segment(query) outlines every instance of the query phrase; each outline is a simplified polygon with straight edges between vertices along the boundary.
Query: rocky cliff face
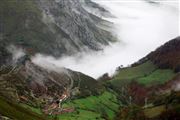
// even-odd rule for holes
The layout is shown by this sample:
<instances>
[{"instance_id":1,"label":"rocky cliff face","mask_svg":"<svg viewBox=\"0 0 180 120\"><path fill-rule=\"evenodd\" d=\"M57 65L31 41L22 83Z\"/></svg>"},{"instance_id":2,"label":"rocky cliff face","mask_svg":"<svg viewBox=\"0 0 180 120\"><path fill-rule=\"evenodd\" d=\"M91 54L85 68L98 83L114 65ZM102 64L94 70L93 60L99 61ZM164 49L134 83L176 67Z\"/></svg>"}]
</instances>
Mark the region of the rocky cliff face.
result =
<instances>
[{"instance_id":1,"label":"rocky cliff face","mask_svg":"<svg viewBox=\"0 0 180 120\"><path fill-rule=\"evenodd\" d=\"M9 44L10 43L20 46L24 47L27 51L33 54L38 52L46 54L49 54L60 57L63 54L73 54L80 51L89 49L94 50L100 50L103 45L108 45L109 42L115 40L110 33L100 28L97 24L103 20L89 13L82 7L82 3L78 0L12 0L2 0L0 5L1 13L0 24L1 28L0 33L0 39L1 43Z\"/></svg>"},{"instance_id":2,"label":"rocky cliff face","mask_svg":"<svg viewBox=\"0 0 180 120\"><path fill-rule=\"evenodd\" d=\"M81 2L83 6L84 10L85 9L89 12L94 14L100 17L103 17L101 16L106 17L113 17L113 15L107 10L98 4L94 2L93 2L90 0L81 0Z\"/></svg>"}]
</instances>

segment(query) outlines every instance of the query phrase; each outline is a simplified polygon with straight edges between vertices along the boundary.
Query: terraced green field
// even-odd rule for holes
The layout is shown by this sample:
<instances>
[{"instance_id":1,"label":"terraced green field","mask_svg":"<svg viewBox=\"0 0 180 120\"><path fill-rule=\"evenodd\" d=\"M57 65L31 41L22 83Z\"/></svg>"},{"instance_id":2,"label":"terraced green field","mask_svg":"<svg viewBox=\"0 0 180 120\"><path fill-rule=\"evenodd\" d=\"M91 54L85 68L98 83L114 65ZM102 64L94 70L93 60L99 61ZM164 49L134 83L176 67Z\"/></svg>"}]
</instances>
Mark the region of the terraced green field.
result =
<instances>
[{"instance_id":1,"label":"terraced green field","mask_svg":"<svg viewBox=\"0 0 180 120\"><path fill-rule=\"evenodd\" d=\"M119 104L115 94L107 91L104 92L104 93L98 96L91 96L84 98L72 100L70 100L67 102L63 104L63 108L75 108L75 111L71 113L66 113L61 115L53 116L49 116L49 119L64 120L103 120L107 119L110 120L114 120L114 118L119 109ZM27 111L28 110L34 112L35 114L42 115L42 113L40 109L36 108L23 104L20 105L23 106L23 110L25 107Z\"/></svg>"},{"instance_id":2,"label":"terraced green field","mask_svg":"<svg viewBox=\"0 0 180 120\"><path fill-rule=\"evenodd\" d=\"M140 84L147 86L155 85L160 84L162 84L173 78L176 74L170 69L158 69L152 62L148 61L144 63L135 67L125 68L121 69L118 74L114 77L114 79L110 81L111 84L116 87L120 87L129 83L132 81L136 81Z\"/></svg>"},{"instance_id":3,"label":"terraced green field","mask_svg":"<svg viewBox=\"0 0 180 120\"><path fill-rule=\"evenodd\" d=\"M158 84L162 84L171 79L176 75L172 70L168 69L164 69L164 70L159 69L150 74L145 77L143 77L137 80L138 82L138 83L148 86L149 85Z\"/></svg>"},{"instance_id":4,"label":"terraced green field","mask_svg":"<svg viewBox=\"0 0 180 120\"><path fill-rule=\"evenodd\" d=\"M115 77L115 79L121 80L124 79L131 79L135 78L142 77L145 75L150 73L156 69L156 67L152 62L148 61L144 63L135 67L123 68L119 71L119 72Z\"/></svg>"},{"instance_id":5,"label":"terraced green field","mask_svg":"<svg viewBox=\"0 0 180 120\"><path fill-rule=\"evenodd\" d=\"M115 95L109 92L104 92L102 95L98 96L90 96L86 98L79 99L71 101L63 105L65 107L73 107L75 108L75 112L66 114L60 115L57 117L61 120L96 120L105 120L103 119L113 120L116 115L116 111L117 112L119 107L118 102L118 101Z\"/></svg>"}]
</instances>

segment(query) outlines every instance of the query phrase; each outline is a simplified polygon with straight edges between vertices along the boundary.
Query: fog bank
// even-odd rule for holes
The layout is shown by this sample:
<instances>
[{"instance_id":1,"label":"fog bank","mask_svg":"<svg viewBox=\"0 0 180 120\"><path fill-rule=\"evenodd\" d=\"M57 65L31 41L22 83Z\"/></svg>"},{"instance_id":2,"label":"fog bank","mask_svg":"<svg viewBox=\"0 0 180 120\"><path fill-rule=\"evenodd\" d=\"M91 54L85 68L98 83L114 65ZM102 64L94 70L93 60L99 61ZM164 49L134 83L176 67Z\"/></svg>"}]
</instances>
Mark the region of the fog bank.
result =
<instances>
[{"instance_id":1,"label":"fog bank","mask_svg":"<svg viewBox=\"0 0 180 120\"><path fill-rule=\"evenodd\" d=\"M169 40L174 38L179 35L178 26L179 26L178 21L179 23L178 16L179 18L178 2L174 0L173 1L169 1L157 3L150 3L146 1L136 0L131 0L131 2L126 0L92 0L103 6L111 12L116 18L102 18L114 23L112 33L117 35L119 41L116 43L109 46L105 47L103 51L95 52L84 53L80 53L74 56L66 56L62 58L56 59L50 56L44 56L38 53L33 59L34 63L38 63L41 62L53 64L58 67L65 67L77 71L81 72L96 78L107 72L113 74L117 66L123 65L126 66L138 60L143 57L151 51Z\"/></svg>"}]
</instances>

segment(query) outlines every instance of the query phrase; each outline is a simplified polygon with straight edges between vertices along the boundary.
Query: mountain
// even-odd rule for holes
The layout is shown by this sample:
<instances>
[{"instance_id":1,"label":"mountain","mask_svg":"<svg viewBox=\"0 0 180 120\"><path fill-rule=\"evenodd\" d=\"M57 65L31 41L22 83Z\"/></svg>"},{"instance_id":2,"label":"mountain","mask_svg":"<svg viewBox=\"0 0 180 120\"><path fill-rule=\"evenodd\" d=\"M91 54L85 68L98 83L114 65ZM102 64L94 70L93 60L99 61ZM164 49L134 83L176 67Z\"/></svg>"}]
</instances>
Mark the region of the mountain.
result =
<instances>
[{"instance_id":1,"label":"mountain","mask_svg":"<svg viewBox=\"0 0 180 120\"><path fill-rule=\"evenodd\" d=\"M64 68L58 68L50 64L50 68L48 69L32 62L30 57L24 53L15 60L11 50L4 46L1 46L1 52L0 56L3 60L0 72L0 114L1 118L18 119L22 119L26 118L30 120L33 119L52 119L47 117L47 115L51 116L54 119L71 119L73 120L77 118L82 119L106 119L111 120L118 119L129 120L144 119L159 120L179 118L179 93L180 75L176 68L179 59L179 48L180 38L178 37L168 42L160 47L129 67L124 68L118 67L116 76L110 77L106 74L98 81L84 74ZM61 108L58 108L59 103L56 103L62 99ZM171 58L169 57L176 54L176 57ZM168 62L163 62L166 57ZM169 67L161 67L165 65ZM163 63L169 63L167 65ZM24 117L21 116L23 113Z\"/></svg>"},{"instance_id":2,"label":"mountain","mask_svg":"<svg viewBox=\"0 0 180 120\"><path fill-rule=\"evenodd\" d=\"M12 97L17 97L16 95L20 96L20 94L27 95L31 92L37 97L45 96L48 95L52 97L57 97L53 95L55 95L62 94L65 90L69 89L70 90L75 88L79 90L79 92L78 96L85 96L93 94L98 94L98 92L100 92L103 87L94 79L82 73L70 70L65 68L61 68L53 67L54 70L50 69L46 69L42 67L39 66L31 61L31 59L28 55L24 55L17 59L16 61L12 60L7 64L4 63L1 67L0 75L1 89L0 93L1 92L2 92L6 94L6 88L8 90L12 89L18 93L16 94L12 94L16 96L9 96ZM11 57L3 61L7 61L11 58L13 58L11 53L7 50L5 49L1 49L6 51ZM50 64L50 66L54 66L52 65ZM1 91L5 89L5 91Z\"/></svg>"},{"instance_id":3,"label":"mountain","mask_svg":"<svg viewBox=\"0 0 180 120\"><path fill-rule=\"evenodd\" d=\"M112 79L114 80L107 81L113 84L112 85L118 88L124 87L124 85L127 85L131 83L136 82L141 85L143 86L150 87L160 85L162 85L176 77L178 81L180 79L176 76L179 76L180 49L179 50L180 41L180 37L178 37L166 43L149 54L145 57L141 59L137 62L133 64L129 67L122 68L120 67L117 68L117 72L115 76ZM174 87L173 87L174 89L176 88Z\"/></svg>"},{"instance_id":4,"label":"mountain","mask_svg":"<svg viewBox=\"0 0 180 120\"><path fill-rule=\"evenodd\" d=\"M180 44L180 37L178 37L173 40L168 42L159 48L155 51L151 53L147 56L150 60L160 68L164 68L162 69L168 68L172 69L176 72L180 72L180 46L179 48Z\"/></svg>"},{"instance_id":5,"label":"mountain","mask_svg":"<svg viewBox=\"0 0 180 120\"><path fill-rule=\"evenodd\" d=\"M20 118L20 114L24 114L29 120L32 119L44 119L47 117L43 117L32 112L32 111L25 108L22 106L27 105L35 108L42 109L51 104L61 98L62 94L66 93L68 99L74 99L86 97L92 95L99 95L104 91L104 87L97 81L89 76L79 72L74 71L64 68L57 68L50 64L49 66L52 66L53 69L46 69L32 62L30 56L26 55L25 53L20 56L15 59L14 53L19 54L15 52L15 48L8 48L4 46L1 46L0 51L1 64L0 69L0 115L8 117L14 119L24 119ZM9 114L9 110L15 110L15 114L11 111ZM19 109L17 111L14 109ZM22 111L26 111L25 113ZM10 51L13 50L13 54L12 51Z\"/></svg>"},{"instance_id":6,"label":"mountain","mask_svg":"<svg viewBox=\"0 0 180 120\"><path fill-rule=\"evenodd\" d=\"M154 120L177 119L180 117L178 112L180 103L179 89L180 81L179 65L180 61L180 48L179 50L180 42L180 37L178 37L166 43L137 62L133 64L129 67L122 68L118 67L116 75L110 80L104 80L107 87L112 89L120 94L118 95L119 99L125 106L121 108L117 117L117 120L122 119L149 119ZM125 113L132 112L132 116Z\"/></svg>"},{"instance_id":7,"label":"mountain","mask_svg":"<svg viewBox=\"0 0 180 120\"><path fill-rule=\"evenodd\" d=\"M26 118L30 120L33 119L68 119L105 119L111 120L118 119L131 119L135 120L138 119L165 120L166 118L171 119L179 118L179 112L178 112L180 100L179 92L180 76L180 72L174 69L179 62L179 50L178 46L180 42L180 36L168 42L160 47L129 67L123 68L118 67L117 74L111 78L106 74L98 81L82 73L63 68L58 68L50 64L51 69L47 69L32 62L30 56L23 54L15 60L13 55L5 46L1 46L1 58L4 59L2 63L0 74L0 117L3 118L5 117L11 119L22 119ZM176 56L166 60L169 65L163 64L169 67L162 67L163 58L167 58L173 54L176 53ZM56 102L61 99L65 100L60 104L62 105L59 109ZM20 117L22 113L25 117ZM49 118L45 115L52 116ZM66 99L63 99L64 94Z\"/></svg>"},{"instance_id":8,"label":"mountain","mask_svg":"<svg viewBox=\"0 0 180 120\"><path fill-rule=\"evenodd\" d=\"M5 48L1 50L3 50L11 56L7 58L6 62L1 66L0 73L0 118L24 120L25 119L30 120L34 119L37 120L39 119L44 120L48 119L47 115L48 116L55 119L63 117L64 113L74 114L76 116L71 118L73 119L78 116L83 119L106 118L113 118L118 110L118 102L116 97L114 93L107 91L103 85L99 82L92 78L79 72L74 71L64 68L58 68L50 64L51 69L46 69L34 63L29 56L25 54L17 59L12 61L7 61L11 58L14 58L11 52L10 52ZM64 95L67 95L66 99L62 101L63 108L56 106L60 104L55 103L60 101ZM112 106L107 106L112 103ZM1 58L5 59L2 55ZM89 116L90 113L93 116Z\"/></svg>"},{"instance_id":9,"label":"mountain","mask_svg":"<svg viewBox=\"0 0 180 120\"><path fill-rule=\"evenodd\" d=\"M98 17L90 13L83 8L84 3L83 3L78 0L2 0L0 7L1 11L0 26L1 26L0 33L0 41L6 45L11 44L22 47L31 54L38 53L48 54L57 57L61 56L64 54L70 55L78 52L90 49L91 50L101 50L103 45L107 45L111 42L116 40L111 34L111 33L99 27L99 24L104 23L111 24L105 21ZM106 26L105 24L102 25Z\"/></svg>"},{"instance_id":10,"label":"mountain","mask_svg":"<svg viewBox=\"0 0 180 120\"><path fill-rule=\"evenodd\" d=\"M84 8L89 12L99 16L102 17L102 16L107 17L113 17L113 15L103 7L96 3L91 1L92 0L82 0L81 2Z\"/></svg>"},{"instance_id":11,"label":"mountain","mask_svg":"<svg viewBox=\"0 0 180 120\"><path fill-rule=\"evenodd\" d=\"M101 19L101 16L112 17L110 13L102 7L95 3L89 0L1 0L0 9L1 14L0 19L0 81L0 119L5 120L67 120L120 120L178 120L180 117L180 62L180 37L171 40L135 63L128 67L118 67L115 75L111 77L107 74L105 74L97 80L80 72L71 70L66 68L60 68L50 63L46 63L47 67L40 65L32 60L32 56L37 53L52 55L55 57L60 57L65 54L70 55L83 51L92 50L101 50L103 46L115 41L115 39L110 32L103 29L104 28L110 27L111 23ZM95 11L90 11L92 9Z\"/></svg>"},{"instance_id":12,"label":"mountain","mask_svg":"<svg viewBox=\"0 0 180 120\"><path fill-rule=\"evenodd\" d=\"M99 82L105 86L105 92L99 95L93 95L83 98L77 99L70 101L64 104L69 107L75 106L77 112L67 114L63 114L58 116L59 119L87 119L122 120L174 120L179 118L180 100L179 83L180 85L180 73L173 68L177 68L178 63L180 59L177 59L180 54L176 54L176 57L171 57L168 61L168 65L173 63L174 67L163 67L158 64L163 62L165 58L180 52L179 47L180 37L178 37L172 40L171 40L160 47L129 67L124 68L118 67L116 75L110 77L106 74L99 78ZM158 63L155 60L159 59ZM163 65L167 66L166 64Z\"/></svg>"},{"instance_id":13,"label":"mountain","mask_svg":"<svg viewBox=\"0 0 180 120\"><path fill-rule=\"evenodd\" d=\"M52 55L55 57L60 57L63 55L71 55L82 51L97 50L101 50L103 46L115 41L115 39L110 32L102 29L106 27L110 27L111 23L101 19L101 18L90 13L84 6L92 8L95 7L101 11L101 15L108 11L102 11L103 9L99 6L91 1L85 3L78 0L2 0L0 6L0 62L0 119L36 120L51 119L46 115L50 115L54 119L57 113L59 114L77 111L83 111L83 109L79 107L69 106L68 108L60 106L62 103L70 101L75 101L81 99L87 98L87 96L96 96L100 95L105 101L109 98L114 97L114 101L117 101L114 95L105 91L105 87L100 83L91 77L79 72L74 71L64 68L58 68L50 64L53 69L46 69L36 64L31 60L31 56L37 53ZM107 105L93 97L95 106L102 109L100 111L104 112L103 108ZM110 107L105 109L112 111ZM85 111L87 113L92 113L92 111ZM113 116L107 112L111 118ZM100 118L100 113L96 115ZM109 102L113 103L112 101L108 100Z\"/></svg>"}]
</instances>

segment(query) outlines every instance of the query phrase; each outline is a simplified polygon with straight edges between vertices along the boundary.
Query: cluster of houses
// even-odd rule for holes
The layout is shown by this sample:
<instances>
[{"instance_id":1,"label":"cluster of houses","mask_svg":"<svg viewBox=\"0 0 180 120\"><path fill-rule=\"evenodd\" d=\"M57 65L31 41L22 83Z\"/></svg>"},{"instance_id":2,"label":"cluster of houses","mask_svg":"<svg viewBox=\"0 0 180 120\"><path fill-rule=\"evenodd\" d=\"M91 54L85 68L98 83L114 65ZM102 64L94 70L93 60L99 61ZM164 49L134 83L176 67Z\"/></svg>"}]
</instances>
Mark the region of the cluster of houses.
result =
<instances>
[{"instance_id":1,"label":"cluster of houses","mask_svg":"<svg viewBox=\"0 0 180 120\"><path fill-rule=\"evenodd\" d=\"M46 114L51 115L61 114L71 112L75 111L74 110L74 108L64 108L62 107L62 103L70 97L70 94L67 89L57 100L53 100L51 104L44 108L43 112Z\"/></svg>"}]
</instances>

